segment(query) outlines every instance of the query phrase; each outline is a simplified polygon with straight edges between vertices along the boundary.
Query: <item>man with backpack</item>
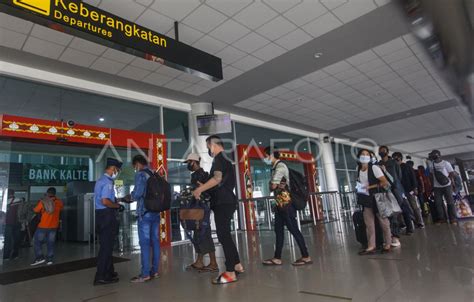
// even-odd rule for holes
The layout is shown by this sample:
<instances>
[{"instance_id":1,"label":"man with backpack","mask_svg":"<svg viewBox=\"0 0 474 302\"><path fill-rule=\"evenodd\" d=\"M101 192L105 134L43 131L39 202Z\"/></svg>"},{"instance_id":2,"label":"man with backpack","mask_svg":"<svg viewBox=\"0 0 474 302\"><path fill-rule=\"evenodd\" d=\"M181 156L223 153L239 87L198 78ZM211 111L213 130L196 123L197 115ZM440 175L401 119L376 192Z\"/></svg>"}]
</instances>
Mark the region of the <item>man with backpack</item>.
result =
<instances>
[{"instance_id":1,"label":"man with backpack","mask_svg":"<svg viewBox=\"0 0 474 302\"><path fill-rule=\"evenodd\" d=\"M429 165L431 182L432 182L435 203L438 220L434 223L438 224L446 222L442 217L445 217L443 196L446 201L448 208L448 215L451 224L457 225L454 201L453 196L453 189L452 187L454 183L455 172L451 164L441 158L441 154L439 150L434 150L428 155L431 162Z\"/></svg>"},{"instance_id":2,"label":"man with backpack","mask_svg":"<svg viewBox=\"0 0 474 302\"><path fill-rule=\"evenodd\" d=\"M139 241L141 253L141 273L130 280L133 283L143 283L159 277L160 247L159 229L160 225L160 212L154 211L148 209L145 200L147 196L147 191L151 192L154 188L149 188L150 185L154 185L154 183L149 181L151 177L155 177L153 172L148 168L148 162L144 156L140 155L136 155L132 160L132 164L136 172L135 179L135 187L131 194L131 200L136 201L137 203L138 227ZM152 258L152 262L150 265L150 258Z\"/></svg>"},{"instance_id":3,"label":"man with backpack","mask_svg":"<svg viewBox=\"0 0 474 302\"><path fill-rule=\"evenodd\" d=\"M34 236L34 242L35 260L30 266L36 266L45 263L49 265L53 264L54 248L56 237L56 232L59 226L60 213L63 208L63 202L56 197L56 189L52 187L47 190L44 198L38 202L37 206L34 208L34 212L41 215L41 219ZM46 260L43 255L42 246L45 241L47 242L47 255Z\"/></svg>"},{"instance_id":4,"label":"man with backpack","mask_svg":"<svg viewBox=\"0 0 474 302\"><path fill-rule=\"evenodd\" d=\"M266 147L264 151L265 156L264 161L267 164L272 166L272 175L270 183L270 191L274 192L276 202L275 211L275 222L276 245L274 257L263 261L263 264L269 266L277 266L282 265L282 252L284 241L284 225L296 240L300 250L302 257L291 264L295 266L301 266L308 265L313 263L309 255L305 240L301 232L298 227L296 216L297 211L292 200L292 195L290 191L291 184L290 171L285 163L280 160L280 153L277 151L272 151L270 147Z\"/></svg>"}]
</instances>

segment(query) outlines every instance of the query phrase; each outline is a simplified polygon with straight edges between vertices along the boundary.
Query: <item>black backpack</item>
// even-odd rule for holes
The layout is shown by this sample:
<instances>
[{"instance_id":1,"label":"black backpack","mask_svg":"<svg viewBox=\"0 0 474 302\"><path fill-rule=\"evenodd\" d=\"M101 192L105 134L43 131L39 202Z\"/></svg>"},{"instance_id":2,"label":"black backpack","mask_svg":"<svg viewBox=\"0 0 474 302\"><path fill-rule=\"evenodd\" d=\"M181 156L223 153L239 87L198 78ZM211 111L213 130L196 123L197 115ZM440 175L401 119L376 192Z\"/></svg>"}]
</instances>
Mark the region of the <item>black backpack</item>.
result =
<instances>
[{"instance_id":1,"label":"black backpack","mask_svg":"<svg viewBox=\"0 0 474 302\"><path fill-rule=\"evenodd\" d=\"M289 171L290 184L289 188L291 199L292 204L296 210L302 210L306 208L307 203L309 196L309 192L308 185L306 177L299 172L287 167ZM285 163L281 162L282 163L286 165Z\"/></svg>"},{"instance_id":2,"label":"black backpack","mask_svg":"<svg viewBox=\"0 0 474 302\"><path fill-rule=\"evenodd\" d=\"M171 187L164 177L161 177L158 173L150 171L148 169L144 171L150 176L147 181L145 198L144 202L145 210L148 212L153 212L158 213L166 211L171 208Z\"/></svg>"}]
</instances>

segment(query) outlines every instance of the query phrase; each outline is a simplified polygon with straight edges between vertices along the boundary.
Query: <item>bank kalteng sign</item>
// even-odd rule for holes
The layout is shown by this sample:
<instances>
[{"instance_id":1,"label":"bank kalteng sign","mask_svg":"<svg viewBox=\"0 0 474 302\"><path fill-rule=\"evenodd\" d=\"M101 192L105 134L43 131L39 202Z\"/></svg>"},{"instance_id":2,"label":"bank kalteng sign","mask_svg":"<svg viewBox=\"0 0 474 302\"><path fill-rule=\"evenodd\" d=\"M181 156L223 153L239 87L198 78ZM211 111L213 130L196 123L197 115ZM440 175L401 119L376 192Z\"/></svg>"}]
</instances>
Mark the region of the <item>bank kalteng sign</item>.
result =
<instances>
[{"instance_id":1,"label":"bank kalteng sign","mask_svg":"<svg viewBox=\"0 0 474 302\"><path fill-rule=\"evenodd\" d=\"M23 183L30 185L65 185L69 182L74 181L89 181L89 171L88 166L76 165L59 165L37 164L23 164Z\"/></svg>"},{"instance_id":2,"label":"bank kalteng sign","mask_svg":"<svg viewBox=\"0 0 474 302\"><path fill-rule=\"evenodd\" d=\"M0 11L46 26L53 29L75 35L109 47L113 48L196 75L208 79L217 81L222 79L222 64L220 59L212 55L170 38L166 36L114 15L79 0L0 0Z\"/></svg>"}]
</instances>

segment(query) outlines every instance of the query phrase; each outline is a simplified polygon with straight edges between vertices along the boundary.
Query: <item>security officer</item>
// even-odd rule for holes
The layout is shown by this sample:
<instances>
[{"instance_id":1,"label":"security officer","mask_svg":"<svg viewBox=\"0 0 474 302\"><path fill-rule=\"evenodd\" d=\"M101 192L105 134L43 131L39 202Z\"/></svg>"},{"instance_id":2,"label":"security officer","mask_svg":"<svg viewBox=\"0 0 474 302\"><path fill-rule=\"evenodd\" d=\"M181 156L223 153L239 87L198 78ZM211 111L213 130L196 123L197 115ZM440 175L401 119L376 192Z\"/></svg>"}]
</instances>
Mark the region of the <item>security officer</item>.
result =
<instances>
[{"instance_id":1,"label":"security officer","mask_svg":"<svg viewBox=\"0 0 474 302\"><path fill-rule=\"evenodd\" d=\"M96 229L99 235L100 248L98 256L97 267L97 271L95 276L94 285L103 285L119 282L118 274L114 270L112 255L113 251L114 242L118 232L119 223L116 217L117 210L123 210L123 206L118 203L115 196L114 185L114 180L117 178L123 163L113 158L108 158L104 174L97 181L95 185L94 193L96 221Z\"/></svg>"}]
</instances>

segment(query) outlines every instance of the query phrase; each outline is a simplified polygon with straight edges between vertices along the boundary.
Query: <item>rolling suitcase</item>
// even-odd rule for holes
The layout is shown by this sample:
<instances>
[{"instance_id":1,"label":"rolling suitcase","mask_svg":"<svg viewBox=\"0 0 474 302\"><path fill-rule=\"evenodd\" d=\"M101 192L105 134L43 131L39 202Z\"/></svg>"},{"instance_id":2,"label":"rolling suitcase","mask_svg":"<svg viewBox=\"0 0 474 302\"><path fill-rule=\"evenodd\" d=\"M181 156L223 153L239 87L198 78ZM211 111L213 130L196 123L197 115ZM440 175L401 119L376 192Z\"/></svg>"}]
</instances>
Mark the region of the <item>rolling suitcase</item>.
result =
<instances>
[{"instance_id":1,"label":"rolling suitcase","mask_svg":"<svg viewBox=\"0 0 474 302\"><path fill-rule=\"evenodd\" d=\"M366 230L366 226L365 224L362 210L357 210L353 215L353 220L355 231L356 236L356 240L364 247L362 248L367 248L368 244L368 240ZM383 232L378 220L378 218L375 218L376 244L378 248L383 246L384 241L383 238Z\"/></svg>"}]
</instances>

